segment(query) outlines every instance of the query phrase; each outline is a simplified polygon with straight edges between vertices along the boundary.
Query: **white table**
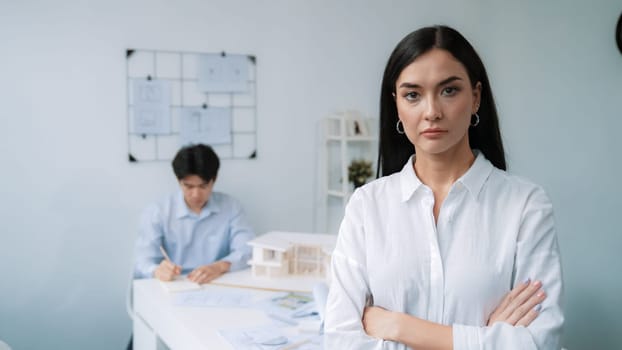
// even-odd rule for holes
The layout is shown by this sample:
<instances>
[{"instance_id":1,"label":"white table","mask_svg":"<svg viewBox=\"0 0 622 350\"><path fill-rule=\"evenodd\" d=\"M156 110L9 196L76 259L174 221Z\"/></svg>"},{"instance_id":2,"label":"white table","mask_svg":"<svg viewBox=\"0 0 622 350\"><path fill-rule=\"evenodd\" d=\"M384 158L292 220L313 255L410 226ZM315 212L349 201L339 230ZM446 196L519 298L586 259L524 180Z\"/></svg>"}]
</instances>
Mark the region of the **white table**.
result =
<instances>
[{"instance_id":1,"label":"white table","mask_svg":"<svg viewBox=\"0 0 622 350\"><path fill-rule=\"evenodd\" d=\"M134 349L139 350L171 349L176 350L192 349L197 350L226 350L234 348L218 334L218 330L262 326L271 324L272 320L265 315L261 310L250 308L222 308L177 306L173 304L175 295L165 291L157 280L153 279L133 280L133 308L134 312L133 329ZM248 269L228 276L223 276L222 283L227 285L206 284L201 287L207 290L237 290L241 287L250 292L254 298L269 298L274 292L258 289L289 290L288 285L298 286L293 290L302 291L311 291L309 287L319 280L298 281L294 283L289 283L282 281L259 281L251 279ZM300 289L301 283L306 287ZM250 283L243 283L246 279ZM240 287L233 287L229 285L235 285Z\"/></svg>"}]
</instances>

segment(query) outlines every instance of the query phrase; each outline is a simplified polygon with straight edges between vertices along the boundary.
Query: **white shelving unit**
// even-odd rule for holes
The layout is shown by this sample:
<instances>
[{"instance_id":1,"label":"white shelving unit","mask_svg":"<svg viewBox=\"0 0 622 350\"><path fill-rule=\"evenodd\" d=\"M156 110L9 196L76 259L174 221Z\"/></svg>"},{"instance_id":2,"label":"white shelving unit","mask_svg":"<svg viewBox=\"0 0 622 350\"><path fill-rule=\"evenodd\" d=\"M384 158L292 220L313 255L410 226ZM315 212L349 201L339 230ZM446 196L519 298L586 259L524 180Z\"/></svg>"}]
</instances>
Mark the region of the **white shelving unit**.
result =
<instances>
[{"instance_id":1,"label":"white shelving unit","mask_svg":"<svg viewBox=\"0 0 622 350\"><path fill-rule=\"evenodd\" d=\"M377 155L377 119L370 118L357 111L346 111L326 117L322 122L321 129L321 143L322 147L320 159L319 174L319 182L318 217L319 224L317 228L323 231L336 234L344 212L345 207L353 190L353 184L348 181L348 166L353 159L363 159L371 162L375 174Z\"/></svg>"}]
</instances>

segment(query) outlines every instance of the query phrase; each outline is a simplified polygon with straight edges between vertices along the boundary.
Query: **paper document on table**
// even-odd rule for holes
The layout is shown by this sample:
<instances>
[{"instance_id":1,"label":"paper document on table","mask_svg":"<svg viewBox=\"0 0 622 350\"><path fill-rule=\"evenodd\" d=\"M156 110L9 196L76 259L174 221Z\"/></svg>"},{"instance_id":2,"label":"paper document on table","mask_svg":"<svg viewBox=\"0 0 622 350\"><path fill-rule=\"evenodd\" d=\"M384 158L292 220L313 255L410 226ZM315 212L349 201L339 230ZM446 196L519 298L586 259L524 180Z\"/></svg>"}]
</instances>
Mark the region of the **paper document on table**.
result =
<instances>
[{"instance_id":1,"label":"paper document on table","mask_svg":"<svg viewBox=\"0 0 622 350\"><path fill-rule=\"evenodd\" d=\"M284 350L288 349L305 350L322 350L322 335L299 334L294 330L289 330L277 327L267 326L250 328L222 330L219 331L220 335L231 344L234 349L239 350L255 350L259 349L268 350Z\"/></svg>"},{"instance_id":2,"label":"paper document on table","mask_svg":"<svg viewBox=\"0 0 622 350\"><path fill-rule=\"evenodd\" d=\"M301 293L289 292L277 296L270 299L269 304L272 308L280 309L286 312L293 312L298 310L301 308L308 307L313 301L312 295L308 293Z\"/></svg>"},{"instance_id":3,"label":"paper document on table","mask_svg":"<svg viewBox=\"0 0 622 350\"><path fill-rule=\"evenodd\" d=\"M316 309L320 317L321 321L324 321L325 310L326 308L326 303L328 292L328 286L324 283L317 283L313 288L313 293L314 301L316 305Z\"/></svg>"},{"instance_id":4,"label":"paper document on table","mask_svg":"<svg viewBox=\"0 0 622 350\"><path fill-rule=\"evenodd\" d=\"M182 277L178 276L177 278L171 281L159 281L164 290L170 293L174 293L188 291L197 290L201 289L201 285L197 283L190 281L186 277Z\"/></svg>"},{"instance_id":5,"label":"paper document on table","mask_svg":"<svg viewBox=\"0 0 622 350\"><path fill-rule=\"evenodd\" d=\"M299 293L289 292L287 293L283 293L269 299L258 305L268 316L285 324L293 325L297 325L300 320L310 317L314 317L318 314L312 296L307 293Z\"/></svg>"},{"instance_id":6,"label":"paper document on table","mask_svg":"<svg viewBox=\"0 0 622 350\"><path fill-rule=\"evenodd\" d=\"M187 292L177 294L173 302L174 305L181 306L204 307L251 307L253 304L251 294L246 291L222 290L203 290L199 291Z\"/></svg>"}]
</instances>

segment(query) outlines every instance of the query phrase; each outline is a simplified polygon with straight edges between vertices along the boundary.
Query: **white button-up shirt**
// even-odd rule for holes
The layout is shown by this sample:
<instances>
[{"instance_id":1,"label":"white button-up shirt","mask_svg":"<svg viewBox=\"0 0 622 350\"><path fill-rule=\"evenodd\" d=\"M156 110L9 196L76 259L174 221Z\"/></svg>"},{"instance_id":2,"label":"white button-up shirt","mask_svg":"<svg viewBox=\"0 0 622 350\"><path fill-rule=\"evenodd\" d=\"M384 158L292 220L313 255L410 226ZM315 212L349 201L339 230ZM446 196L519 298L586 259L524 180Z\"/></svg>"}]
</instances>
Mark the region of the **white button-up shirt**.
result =
<instances>
[{"instance_id":1,"label":"white button-up shirt","mask_svg":"<svg viewBox=\"0 0 622 350\"><path fill-rule=\"evenodd\" d=\"M551 203L542 188L496 168L478 151L472 167L454 183L442 205L436 223L433 215L434 197L432 191L416 177L412 156L401 172L375 180L354 192L347 206L332 260L331 283L327 304L325 324L325 349L407 349L405 345L369 337L364 331L361 320L366 303L453 327L454 350L559 349L563 316L561 300L563 290L560 258ZM513 287L529 278L542 281L547 297L542 303L541 314L527 327L517 327L501 322L486 327L488 318L504 297Z\"/></svg>"}]
</instances>

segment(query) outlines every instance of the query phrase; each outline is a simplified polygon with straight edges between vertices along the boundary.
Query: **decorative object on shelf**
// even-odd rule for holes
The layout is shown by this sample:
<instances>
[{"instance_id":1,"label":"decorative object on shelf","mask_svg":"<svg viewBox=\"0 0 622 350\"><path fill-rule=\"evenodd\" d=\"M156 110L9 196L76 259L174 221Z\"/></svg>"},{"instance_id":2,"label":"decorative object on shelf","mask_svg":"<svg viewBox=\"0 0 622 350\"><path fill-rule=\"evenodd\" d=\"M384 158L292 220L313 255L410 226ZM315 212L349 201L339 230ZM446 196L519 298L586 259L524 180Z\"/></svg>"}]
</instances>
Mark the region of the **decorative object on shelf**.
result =
<instances>
[{"instance_id":1,"label":"decorative object on shelf","mask_svg":"<svg viewBox=\"0 0 622 350\"><path fill-rule=\"evenodd\" d=\"M354 184L354 188L357 188L365 184L367 179L371 177L373 173L372 168L372 163L369 161L361 159L362 160L356 160L352 160L352 161L348 167L348 180Z\"/></svg>"},{"instance_id":2,"label":"decorative object on shelf","mask_svg":"<svg viewBox=\"0 0 622 350\"><path fill-rule=\"evenodd\" d=\"M356 116L348 118L347 122L347 136L369 136L369 132L368 128L366 124L366 120Z\"/></svg>"},{"instance_id":3,"label":"decorative object on shelf","mask_svg":"<svg viewBox=\"0 0 622 350\"><path fill-rule=\"evenodd\" d=\"M318 152L318 173L317 190L318 197L314 231L326 232L337 235L345 208L353 191L352 178L348 182L349 174L348 168L352 160L364 159L371 160L371 167L373 171L364 177L362 182L355 184L359 186L375 174L375 164L373 160L377 158L378 142L378 133L379 123L377 118L373 118L357 109L345 109L325 116L320 122L320 152Z\"/></svg>"}]
</instances>

